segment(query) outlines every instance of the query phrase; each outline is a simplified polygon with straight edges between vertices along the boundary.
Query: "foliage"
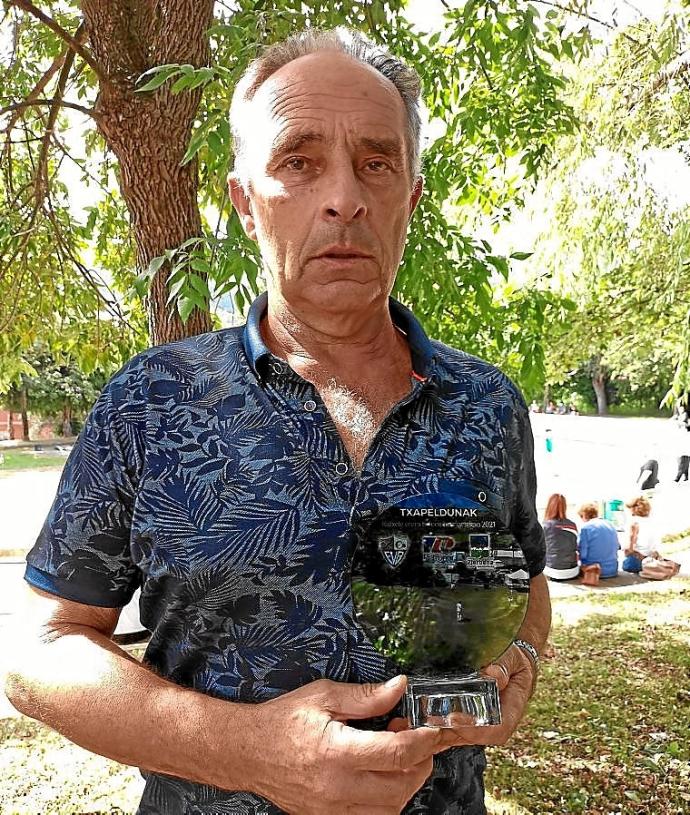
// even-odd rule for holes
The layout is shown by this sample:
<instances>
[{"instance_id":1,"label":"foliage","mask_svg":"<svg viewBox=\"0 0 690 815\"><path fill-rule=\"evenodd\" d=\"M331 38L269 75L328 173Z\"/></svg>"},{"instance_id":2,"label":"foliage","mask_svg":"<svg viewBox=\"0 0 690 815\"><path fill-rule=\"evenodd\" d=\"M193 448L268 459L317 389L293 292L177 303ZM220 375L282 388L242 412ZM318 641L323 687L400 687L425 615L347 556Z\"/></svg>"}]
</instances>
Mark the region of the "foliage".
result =
<instances>
[{"instance_id":1,"label":"foliage","mask_svg":"<svg viewBox=\"0 0 690 815\"><path fill-rule=\"evenodd\" d=\"M64 178L65 165L76 165L83 180L91 185L91 194L105 186L112 169L102 157L95 174L86 161L72 154L74 119L61 114L54 123L45 105L16 110L5 109L6 138L3 145L0 195L0 389L7 387L26 367L21 358L39 339L55 353L67 354L88 372L98 368L110 371L143 343L132 323L142 322L134 307L111 290L107 280L120 274L131 260L129 228L121 203L111 194L89 208L85 222L74 216L70 192ZM0 99L16 103L30 98L42 74L65 63L65 50L59 38L26 18L15 17L13 33L9 16L5 18L0 34L14 34L15 51L10 59L0 67ZM80 98L93 83L87 71L77 70L73 78L74 91ZM84 133L86 151L100 147L94 132ZM57 13L57 20L68 26L74 22L74 14ZM95 217L100 212L107 213L105 218Z\"/></svg>"},{"instance_id":2,"label":"foliage","mask_svg":"<svg viewBox=\"0 0 690 815\"><path fill-rule=\"evenodd\" d=\"M28 410L45 418L56 418L65 416L65 410L70 418L79 414L84 414L92 405L105 382L102 374L94 373L87 375L73 362L66 361L61 363L55 360L43 349L23 357L24 371L16 382L4 391L0 391L0 404L13 411L19 411L21 407L21 390L26 392Z\"/></svg>"},{"instance_id":3,"label":"foliage","mask_svg":"<svg viewBox=\"0 0 690 815\"><path fill-rule=\"evenodd\" d=\"M585 370L618 382L618 392L640 400L653 393L661 401L672 381L677 395L687 388L690 305L690 209L686 198L668 192L659 181L659 163L675 158L677 166L688 160L686 121L690 99L687 64L679 55L687 48L690 10L680 9L668 13L659 25L644 20L615 36L607 53L594 55L574 82L574 106L583 128L558 143L554 170L546 176L544 220L551 225L540 237L532 261L534 271L551 273L553 288L578 303L567 322L551 326L546 381L569 384L575 372Z\"/></svg>"},{"instance_id":4,"label":"foliage","mask_svg":"<svg viewBox=\"0 0 690 815\"><path fill-rule=\"evenodd\" d=\"M397 294L417 311L431 333L444 337L444 328L454 326L447 338L489 356L501 345L526 385L541 377L541 337L539 319L525 326L532 339L509 349L516 332L503 330L503 313L492 298L493 277L508 275L509 259L493 255L489 244L469 238L477 213L497 223L517 207L548 159L556 138L574 127L572 111L563 100L565 82L560 65L589 51L590 33L584 22L565 30L554 10L513 0L498 3L470 0L447 10L444 30L428 34L414 31L405 18L403 0L334 3L242 0L232 5L216 3L215 20L210 32L211 68L184 64L150 65L141 77L138 90L144 96L169 90L181 95L202 87L203 95L184 161L199 161L202 233L195 242L170 249L138 272L136 288L141 299L156 271L165 268L170 300L184 319L228 293L240 314L261 285L256 247L245 239L226 197L226 171L232 159L227 116L232 89L238 76L260 48L310 24L326 27L344 23L360 28L417 67L424 79L428 110L440 133L429 145L424 165L427 192L412 223L407 253L398 279ZM58 306L59 319L36 327L45 340L90 366L107 367L141 345L142 307L127 298L135 273L122 199L112 182L120 172L90 120L78 123L86 156L74 157L64 135L76 115L57 115L48 143L41 140L54 109L37 104L25 110L8 134L17 143L3 161L12 190L22 189L17 177L30 174L45 154L45 194L36 212L31 184L23 190L18 218L0 240L0 257L11 258L15 275L8 281L15 311L26 316L26 322L4 321L8 333L2 349L7 366L32 344L35 333L28 325L41 290L48 311ZM4 25L14 25L15 50L9 64L0 71L0 92L10 102L30 98L50 64L65 58L64 43L40 22L13 9ZM66 189L61 184L61 161L77 162L97 201L82 222L74 215ZM91 111L99 86L91 66L77 58L73 70L67 71L73 94L64 102ZM64 245L54 260L72 286L49 286L57 276L40 261L37 243L43 229L46 251L58 232ZM74 0L50 6L56 21L72 32L79 30L79 6ZM114 307L107 338L93 336L93 326L106 300ZM516 314L536 316L539 310L519 300L513 303ZM40 94L49 98L63 70L50 80ZM93 245L98 247L91 270L83 261ZM471 326L479 323L486 341L481 344ZM58 229L47 213L52 209L62 219ZM5 190L5 206L14 205L11 191Z\"/></svg>"}]
</instances>

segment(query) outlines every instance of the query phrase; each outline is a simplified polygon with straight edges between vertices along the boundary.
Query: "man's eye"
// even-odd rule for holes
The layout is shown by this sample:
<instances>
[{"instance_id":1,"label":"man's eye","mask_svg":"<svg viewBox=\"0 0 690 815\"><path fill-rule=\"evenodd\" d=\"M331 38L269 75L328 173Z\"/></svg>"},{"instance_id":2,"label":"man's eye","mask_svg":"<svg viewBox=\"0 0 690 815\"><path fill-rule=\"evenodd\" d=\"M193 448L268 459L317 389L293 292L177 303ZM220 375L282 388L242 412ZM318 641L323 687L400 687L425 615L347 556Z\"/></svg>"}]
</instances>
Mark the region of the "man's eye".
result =
<instances>
[{"instance_id":1,"label":"man's eye","mask_svg":"<svg viewBox=\"0 0 690 815\"><path fill-rule=\"evenodd\" d=\"M285 161L283 166L290 170L297 171L305 170L307 162L305 158L301 157L292 157Z\"/></svg>"},{"instance_id":2,"label":"man's eye","mask_svg":"<svg viewBox=\"0 0 690 815\"><path fill-rule=\"evenodd\" d=\"M372 160L366 163L367 169L376 173L382 172L389 168L389 164L382 160Z\"/></svg>"}]
</instances>

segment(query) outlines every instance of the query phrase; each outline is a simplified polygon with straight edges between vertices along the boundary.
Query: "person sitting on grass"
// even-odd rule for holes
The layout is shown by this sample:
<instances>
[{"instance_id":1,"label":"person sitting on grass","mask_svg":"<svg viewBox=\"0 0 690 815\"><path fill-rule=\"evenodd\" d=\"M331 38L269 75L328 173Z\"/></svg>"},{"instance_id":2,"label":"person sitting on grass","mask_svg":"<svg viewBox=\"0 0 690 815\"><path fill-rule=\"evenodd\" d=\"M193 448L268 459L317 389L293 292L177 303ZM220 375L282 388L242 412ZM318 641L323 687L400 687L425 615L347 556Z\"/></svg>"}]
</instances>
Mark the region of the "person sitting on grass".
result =
<instances>
[{"instance_id":1,"label":"person sitting on grass","mask_svg":"<svg viewBox=\"0 0 690 815\"><path fill-rule=\"evenodd\" d=\"M576 578L579 574L577 550L578 535L576 523L566 517L566 498L560 494L552 494L548 500L544 515L544 527L546 546L546 565L543 573L549 578L556 580L566 580Z\"/></svg>"},{"instance_id":2,"label":"person sitting on grass","mask_svg":"<svg viewBox=\"0 0 690 815\"><path fill-rule=\"evenodd\" d=\"M580 561L583 572L590 566L600 566L600 578L607 578L616 577L618 572L618 558L617 553L620 546L615 528L609 521L598 517L599 514L597 504L593 502L583 504L579 509L578 513L583 523L580 529L579 542L579 551Z\"/></svg>"},{"instance_id":3,"label":"person sitting on grass","mask_svg":"<svg viewBox=\"0 0 690 815\"><path fill-rule=\"evenodd\" d=\"M651 502L641 494L625 504L632 512L632 519L628 532L628 540L624 552L625 556L622 566L623 570L632 573L639 573L642 577L659 580L667 579L675 575L680 568L680 564L668 559L661 557L657 548L658 539L651 516Z\"/></svg>"}]
</instances>

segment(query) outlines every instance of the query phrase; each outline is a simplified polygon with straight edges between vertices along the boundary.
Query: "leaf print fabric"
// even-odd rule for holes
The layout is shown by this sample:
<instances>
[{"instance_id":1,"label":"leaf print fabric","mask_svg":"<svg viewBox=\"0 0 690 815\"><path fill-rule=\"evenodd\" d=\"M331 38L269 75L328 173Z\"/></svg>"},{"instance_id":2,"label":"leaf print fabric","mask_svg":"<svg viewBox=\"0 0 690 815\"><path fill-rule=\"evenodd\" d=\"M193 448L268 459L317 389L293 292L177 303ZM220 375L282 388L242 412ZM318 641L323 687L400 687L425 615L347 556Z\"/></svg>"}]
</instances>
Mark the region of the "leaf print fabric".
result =
<instances>
[{"instance_id":1,"label":"leaf print fabric","mask_svg":"<svg viewBox=\"0 0 690 815\"><path fill-rule=\"evenodd\" d=\"M268 301L264 294L252 306L246 326L214 332L150 349L131 360L108 384L97 401L66 464L52 509L27 562L26 580L41 589L86 604L121 608L141 585L141 620L152 633L144 662L172 681L229 701L262 702L322 677L346 683L387 679L385 662L353 622L348 567L355 540L353 529L405 498L452 489L491 493L503 518L522 546L532 577L544 569L544 537L533 506L536 489L531 431L525 403L513 384L492 365L428 339L410 311L391 299L391 316L410 343L414 371L409 392L382 425L359 473L355 471L317 390L266 349L258 327ZM436 758L433 776L408 805L407 813L482 813L484 753L480 748L451 749ZM148 773L139 813L280 813L274 805L248 792L231 792Z\"/></svg>"}]
</instances>

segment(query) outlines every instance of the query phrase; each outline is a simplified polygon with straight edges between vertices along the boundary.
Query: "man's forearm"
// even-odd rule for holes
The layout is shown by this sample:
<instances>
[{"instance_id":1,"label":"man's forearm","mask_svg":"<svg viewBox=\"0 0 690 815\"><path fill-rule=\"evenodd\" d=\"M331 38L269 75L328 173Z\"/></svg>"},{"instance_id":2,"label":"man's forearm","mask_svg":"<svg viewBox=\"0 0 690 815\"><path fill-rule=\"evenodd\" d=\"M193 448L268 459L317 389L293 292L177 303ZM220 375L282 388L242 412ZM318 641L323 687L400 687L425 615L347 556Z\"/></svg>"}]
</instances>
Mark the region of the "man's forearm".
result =
<instances>
[{"instance_id":1,"label":"man's forearm","mask_svg":"<svg viewBox=\"0 0 690 815\"><path fill-rule=\"evenodd\" d=\"M42 721L85 748L126 764L199 782L246 790L248 762L243 754L251 706L223 701L171 683L136 662L104 635L88 627L73 625L65 632L28 646L22 641L22 654L8 674L6 691L9 699L22 713Z\"/></svg>"},{"instance_id":2,"label":"man's forearm","mask_svg":"<svg viewBox=\"0 0 690 815\"><path fill-rule=\"evenodd\" d=\"M530 579L530 590L528 606L526 614L517 636L531 643L537 650L541 652L548 636L551 623L551 606L548 585L546 577L542 574Z\"/></svg>"}]
</instances>

